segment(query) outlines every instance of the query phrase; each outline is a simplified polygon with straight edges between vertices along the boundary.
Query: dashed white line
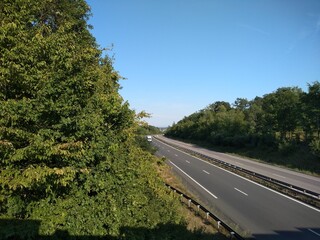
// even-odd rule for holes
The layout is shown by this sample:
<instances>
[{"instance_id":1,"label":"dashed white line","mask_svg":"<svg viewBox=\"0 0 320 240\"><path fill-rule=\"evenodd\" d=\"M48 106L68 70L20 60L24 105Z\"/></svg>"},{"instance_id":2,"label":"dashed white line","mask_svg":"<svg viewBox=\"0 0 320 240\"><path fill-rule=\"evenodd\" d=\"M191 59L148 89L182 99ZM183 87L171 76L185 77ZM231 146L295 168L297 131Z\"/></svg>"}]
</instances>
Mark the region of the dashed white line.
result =
<instances>
[{"instance_id":1,"label":"dashed white line","mask_svg":"<svg viewBox=\"0 0 320 240\"><path fill-rule=\"evenodd\" d=\"M318 236L320 236L320 234L311 229L308 229L308 230Z\"/></svg>"},{"instance_id":2,"label":"dashed white line","mask_svg":"<svg viewBox=\"0 0 320 240\"><path fill-rule=\"evenodd\" d=\"M306 207L315 211L320 212L320 210L312 206L300 201L286 195L269 188L253 181L241 176L236 174L232 172L222 168L199 158L191 155L173 147L165 143L161 143L168 146L182 153L190 156L196 159L212 166L221 170L229 173L237 177L249 182L274 193L291 200Z\"/></svg>"},{"instance_id":3,"label":"dashed white line","mask_svg":"<svg viewBox=\"0 0 320 240\"><path fill-rule=\"evenodd\" d=\"M187 163L190 163L190 161L186 160Z\"/></svg>"},{"instance_id":4,"label":"dashed white line","mask_svg":"<svg viewBox=\"0 0 320 240\"><path fill-rule=\"evenodd\" d=\"M204 187L190 176L175 164L171 161L169 162L173 165L188 177L198 185L204 190L208 193L213 197L216 199L217 199L217 196L216 196Z\"/></svg>"},{"instance_id":5,"label":"dashed white line","mask_svg":"<svg viewBox=\"0 0 320 240\"><path fill-rule=\"evenodd\" d=\"M210 173L205 170L202 171L209 175Z\"/></svg>"},{"instance_id":6,"label":"dashed white line","mask_svg":"<svg viewBox=\"0 0 320 240\"><path fill-rule=\"evenodd\" d=\"M176 157L179 157L177 156L179 155L175 154Z\"/></svg>"},{"instance_id":7,"label":"dashed white line","mask_svg":"<svg viewBox=\"0 0 320 240\"><path fill-rule=\"evenodd\" d=\"M170 152L170 150L167 150L167 152Z\"/></svg>"},{"instance_id":8,"label":"dashed white line","mask_svg":"<svg viewBox=\"0 0 320 240\"><path fill-rule=\"evenodd\" d=\"M243 194L244 195L248 196L248 194L236 188L234 188L235 190Z\"/></svg>"}]
</instances>

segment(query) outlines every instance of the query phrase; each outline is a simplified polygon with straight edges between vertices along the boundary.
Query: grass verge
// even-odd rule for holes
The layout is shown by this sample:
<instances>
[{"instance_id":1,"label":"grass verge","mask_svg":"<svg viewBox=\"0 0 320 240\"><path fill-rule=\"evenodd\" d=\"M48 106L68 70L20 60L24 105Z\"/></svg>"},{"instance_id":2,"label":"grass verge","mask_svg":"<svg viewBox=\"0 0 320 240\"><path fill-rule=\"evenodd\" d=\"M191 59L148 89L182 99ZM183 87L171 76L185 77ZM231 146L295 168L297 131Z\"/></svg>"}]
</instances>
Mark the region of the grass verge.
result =
<instances>
[{"instance_id":1,"label":"grass verge","mask_svg":"<svg viewBox=\"0 0 320 240\"><path fill-rule=\"evenodd\" d=\"M178 208L179 213L185 217L187 228L190 232L196 232L200 239L223 240L229 239L221 232L206 220L205 217L200 214L193 208L188 207L187 203L183 201L179 201L181 202L179 209ZM173 173L171 169L168 165L164 163L164 159L159 159L156 165L156 170L157 168L158 173L163 180L165 182L173 187L178 189L183 192L196 199L183 185L176 177Z\"/></svg>"}]
</instances>

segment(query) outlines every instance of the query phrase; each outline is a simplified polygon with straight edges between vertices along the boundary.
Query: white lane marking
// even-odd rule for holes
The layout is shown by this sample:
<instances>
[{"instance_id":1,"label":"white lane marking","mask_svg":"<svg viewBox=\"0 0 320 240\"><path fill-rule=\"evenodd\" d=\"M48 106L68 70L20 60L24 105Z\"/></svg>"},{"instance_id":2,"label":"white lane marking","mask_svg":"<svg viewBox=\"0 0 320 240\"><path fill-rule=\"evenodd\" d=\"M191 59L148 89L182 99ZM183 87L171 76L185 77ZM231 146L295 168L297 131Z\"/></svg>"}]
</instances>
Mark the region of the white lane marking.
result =
<instances>
[{"instance_id":1,"label":"white lane marking","mask_svg":"<svg viewBox=\"0 0 320 240\"><path fill-rule=\"evenodd\" d=\"M173 165L188 177L197 184L204 190L208 193L213 197L216 199L217 199L217 196L216 196L204 187L194 179L185 172L175 164L171 161L169 162Z\"/></svg>"},{"instance_id":2,"label":"white lane marking","mask_svg":"<svg viewBox=\"0 0 320 240\"><path fill-rule=\"evenodd\" d=\"M202 171L209 175L210 173L204 170Z\"/></svg>"},{"instance_id":3,"label":"white lane marking","mask_svg":"<svg viewBox=\"0 0 320 240\"><path fill-rule=\"evenodd\" d=\"M286 195L278 192L274 190L262 185L251 180L245 178L227 170L210 163L206 162L206 161L191 155L186 153L167 144L162 142L163 144L168 146L182 153L192 157L201 161L212 166L222 170L240 178L247 181L252 183L263 188L279 195L291 200L302 205L318 212L320 212L320 209L318 209L293 198Z\"/></svg>"},{"instance_id":4,"label":"white lane marking","mask_svg":"<svg viewBox=\"0 0 320 240\"><path fill-rule=\"evenodd\" d=\"M248 194L236 188L234 188L235 190L243 194L244 195L248 196Z\"/></svg>"},{"instance_id":5,"label":"white lane marking","mask_svg":"<svg viewBox=\"0 0 320 240\"><path fill-rule=\"evenodd\" d=\"M179 155L175 154L176 157L179 157L177 156Z\"/></svg>"},{"instance_id":6,"label":"white lane marking","mask_svg":"<svg viewBox=\"0 0 320 240\"><path fill-rule=\"evenodd\" d=\"M286 177L276 174L271 174L278 177L283 178L285 179Z\"/></svg>"},{"instance_id":7,"label":"white lane marking","mask_svg":"<svg viewBox=\"0 0 320 240\"><path fill-rule=\"evenodd\" d=\"M186 160L187 163L190 163L190 161Z\"/></svg>"},{"instance_id":8,"label":"white lane marking","mask_svg":"<svg viewBox=\"0 0 320 240\"><path fill-rule=\"evenodd\" d=\"M308 230L318 236L320 236L320 234L316 232L311 229L308 229Z\"/></svg>"},{"instance_id":9,"label":"white lane marking","mask_svg":"<svg viewBox=\"0 0 320 240\"><path fill-rule=\"evenodd\" d=\"M170 152L170 150L167 150L167 152Z\"/></svg>"}]
</instances>

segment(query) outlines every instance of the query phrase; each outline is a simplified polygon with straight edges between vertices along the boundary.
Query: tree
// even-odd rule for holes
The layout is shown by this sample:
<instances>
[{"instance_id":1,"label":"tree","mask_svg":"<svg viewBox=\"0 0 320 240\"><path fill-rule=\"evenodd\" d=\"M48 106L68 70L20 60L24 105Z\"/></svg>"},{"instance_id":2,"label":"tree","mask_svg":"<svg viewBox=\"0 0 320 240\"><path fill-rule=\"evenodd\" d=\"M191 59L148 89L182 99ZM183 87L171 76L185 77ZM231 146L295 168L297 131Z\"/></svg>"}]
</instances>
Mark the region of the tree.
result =
<instances>
[{"instance_id":1,"label":"tree","mask_svg":"<svg viewBox=\"0 0 320 240\"><path fill-rule=\"evenodd\" d=\"M288 87L284 88L280 88L276 91L270 94L265 95L263 99L263 104L262 106L264 114L263 121L265 132L269 132L275 134L275 132L280 132L281 138L282 139L286 138L286 133L289 133L291 135L298 125L300 121L300 102L302 91L300 88L295 87L293 88Z\"/></svg>"},{"instance_id":2,"label":"tree","mask_svg":"<svg viewBox=\"0 0 320 240\"><path fill-rule=\"evenodd\" d=\"M307 117L310 121L310 125L313 131L317 132L317 138L320 139L320 83L316 81L312 84L308 84L308 93L304 95L303 101L306 106L305 110L306 110Z\"/></svg>"},{"instance_id":3,"label":"tree","mask_svg":"<svg viewBox=\"0 0 320 240\"><path fill-rule=\"evenodd\" d=\"M243 111L249 108L250 106L250 102L245 98L237 98L233 105L236 109Z\"/></svg>"},{"instance_id":4,"label":"tree","mask_svg":"<svg viewBox=\"0 0 320 240\"><path fill-rule=\"evenodd\" d=\"M152 228L161 223L180 221L180 216L176 214L173 199L163 197L163 188L150 163L151 155L144 152L136 146L133 138L137 125L134 112L118 93L120 76L113 68L112 58L103 57L88 29L87 21L89 14L89 7L84 0L45 0L41 1L23 0L5 0L0 3L0 17L1 21L0 38L0 218L35 219L42 220L40 234L51 234L58 229L67 230L72 234L117 235L121 226L147 227Z\"/></svg>"},{"instance_id":5,"label":"tree","mask_svg":"<svg viewBox=\"0 0 320 240\"><path fill-rule=\"evenodd\" d=\"M209 109L215 112L223 111L227 111L231 109L230 103L223 101L216 101L215 103L211 104L206 108Z\"/></svg>"},{"instance_id":6,"label":"tree","mask_svg":"<svg viewBox=\"0 0 320 240\"><path fill-rule=\"evenodd\" d=\"M316 156L320 156L320 82L315 82L312 84L308 84L308 93L304 93L302 99L303 112L302 117L302 121L301 125L303 126L305 132L306 138L310 143L311 150Z\"/></svg>"}]
</instances>

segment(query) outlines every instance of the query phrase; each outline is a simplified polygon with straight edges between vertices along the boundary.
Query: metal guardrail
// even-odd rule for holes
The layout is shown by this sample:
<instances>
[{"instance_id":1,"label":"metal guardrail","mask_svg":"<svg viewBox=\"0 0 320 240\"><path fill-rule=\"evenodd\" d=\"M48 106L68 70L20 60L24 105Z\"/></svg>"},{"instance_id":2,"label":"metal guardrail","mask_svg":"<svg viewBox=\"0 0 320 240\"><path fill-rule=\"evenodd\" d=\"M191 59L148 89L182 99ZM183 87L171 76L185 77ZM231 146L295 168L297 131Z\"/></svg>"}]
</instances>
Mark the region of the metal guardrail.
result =
<instances>
[{"instance_id":1,"label":"metal guardrail","mask_svg":"<svg viewBox=\"0 0 320 240\"><path fill-rule=\"evenodd\" d=\"M191 204L195 204L193 205L197 207L198 212L201 210L205 213L207 221L208 219L209 221L209 217L216 221L218 230L220 230L220 227L223 227L229 234L231 238L231 239L246 240L242 237L236 232L228 225L219 218L214 214L197 202L177 189L165 183L166 186L174 192L182 197L187 200L189 208L191 207Z\"/></svg>"},{"instance_id":2,"label":"metal guardrail","mask_svg":"<svg viewBox=\"0 0 320 240\"><path fill-rule=\"evenodd\" d=\"M185 152L195 155L200 156L205 159L212 161L216 163L224 166L231 169L237 170L244 173L260 179L277 185L288 189L304 195L309 197L313 197L315 199L320 199L320 193L319 193L302 188L273 178L257 173L229 163L223 161L200 153L171 143L169 143L158 138L156 139L160 141L161 141L178 149Z\"/></svg>"},{"instance_id":3,"label":"metal guardrail","mask_svg":"<svg viewBox=\"0 0 320 240\"><path fill-rule=\"evenodd\" d=\"M281 186L300 193L303 194L313 197L317 199L320 199L320 194L316 192L299 187L282 181L263 175L246 169L244 169L238 166L228 163L222 161L196 152L191 150L188 151L192 151L194 154L199 155L204 158L206 158L212 161L214 161L220 164L226 165L226 166L253 176L261 179Z\"/></svg>"}]
</instances>

